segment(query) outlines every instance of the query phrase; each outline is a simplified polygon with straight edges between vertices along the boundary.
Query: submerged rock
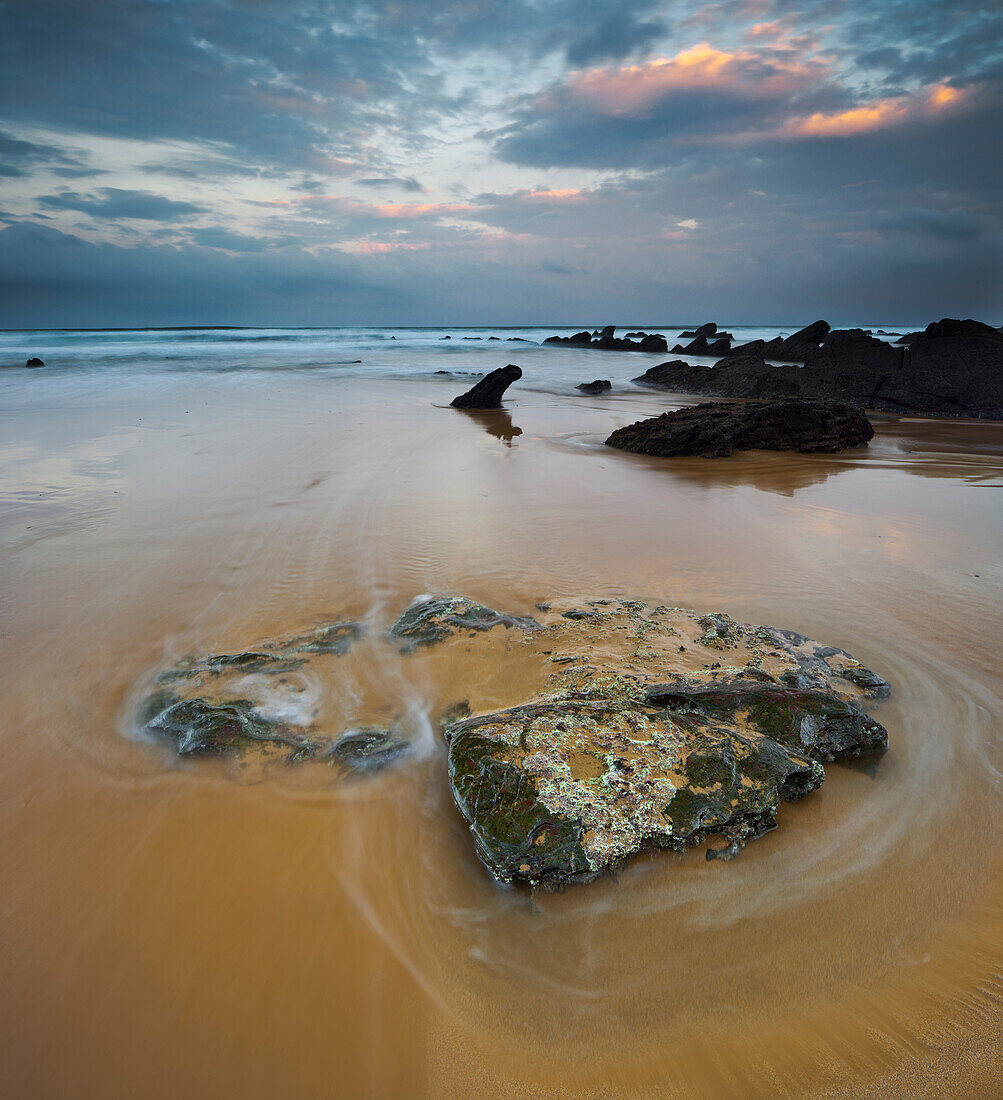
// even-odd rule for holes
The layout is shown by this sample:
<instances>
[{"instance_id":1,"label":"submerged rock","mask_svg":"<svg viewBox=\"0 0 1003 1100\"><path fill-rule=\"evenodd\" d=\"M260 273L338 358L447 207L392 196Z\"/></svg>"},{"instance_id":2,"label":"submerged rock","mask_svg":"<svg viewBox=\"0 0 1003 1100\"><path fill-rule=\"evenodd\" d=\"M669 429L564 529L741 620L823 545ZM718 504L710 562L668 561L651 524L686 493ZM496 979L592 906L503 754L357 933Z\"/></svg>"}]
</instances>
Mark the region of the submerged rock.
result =
<instances>
[{"instance_id":1,"label":"submerged rock","mask_svg":"<svg viewBox=\"0 0 1003 1100\"><path fill-rule=\"evenodd\" d=\"M610 380L597 379L591 382L579 384L575 388L582 392L591 395L595 395L611 389L612 384Z\"/></svg>"},{"instance_id":2,"label":"submerged rock","mask_svg":"<svg viewBox=\"0 0 1003 1100\"><path fill-rule=\"evenodd\" d=\"M711 458L731 455L734 450L759 449L807 452L831 452L864 445L873 437L873 428L861 409L843 403L789 399L746 405L712 402L671 412L615 430L606 440L606 445L625 451L663 457L693 455Z\"/></svg>"},{"instance_id":3,"label":"submerged rock","mask_svg":"<svg viewBox=\"0 0 1003 1100\"><path fill-rule=\"evenodd\" d=\"M520 367L511 364L489 373L465 393L455 398L451 403L451 407L471 409L488 409L501 407L501 400L507 388L514 382L522 377L522 371Z\"/></svg>"},{"instance_id":4,"label":"submerged rock","mask_svg":"<svg viewBox=\"0 0 1003 1100\"><path fill-rule=\"evenodd\" d=\"M789 632L735 623L727 615L699 616L693 612L626 601L597 601L585 608L552 608L549 620L525 642L558 666L546 693L506 709L461 717L446 726L450 783L456 805L471 829L479 858L500 881L556 886L592 879L649 847L682 850L712 837L722 837L725 846L708 849L706 858L731 858L751 840L776 827L779 803L805 797L824 782L824 762L884 752L888 734L859 707L860 695L845 674L852 669L876 685L886 683L843 652ZM742 664L724 669L705 660L722 642ZM679 674L657 681L659 672L674 667Z\"/></svg>"},{"instance_id":5,"label":"submerged rock","mask_svg":"<svg viewBox=\"0 0 1003 1100\"><path fill-rule=\"evenodd\" d=\"M326 754L327 758L355 773L370 773L393 764L410 749L410 743L398 737L390 730L382 727L371 726L350 731L341 736Z\"/></svg>"},{"instance_id":6,"label":"submerged rock","mask_svg":"<svg viewBox=\"0 0 1003 1100\"><path fill-rule=\"evenodd\" d=\"M406 650L433 645L459 632L483 632L499 626L533 629L537 625L534 619L503 614L463 597L421 597L402 613L390 629L390 636L403 642Z\"/></svg>"},{"instance_id":7,"label":"submerged rock","mask_svg":"<svg viewBox=\"0 0 1003 1100\"><path fill-rule=\"evenodd\" d=\"M269 743L311 753L316 749L314 743L303 735L296 734L281 724L268 720L256 712L252 701L241 699L217 702L197 698L178 700L146 722L148 729L162 734L175 743L179 755L233 752L251 743Z\"/></svg>"},{"instance_id":8,"label":"submerged rock","mask_svg":"<svg viewBox=\"0 0 1003 1100\"><path fill-rule=\"evenodd\" d=\"M25 365L29 368L36 368L45 366L45 363L40 358L34 357L28 359Z\"/></svg>"}]
</instances>

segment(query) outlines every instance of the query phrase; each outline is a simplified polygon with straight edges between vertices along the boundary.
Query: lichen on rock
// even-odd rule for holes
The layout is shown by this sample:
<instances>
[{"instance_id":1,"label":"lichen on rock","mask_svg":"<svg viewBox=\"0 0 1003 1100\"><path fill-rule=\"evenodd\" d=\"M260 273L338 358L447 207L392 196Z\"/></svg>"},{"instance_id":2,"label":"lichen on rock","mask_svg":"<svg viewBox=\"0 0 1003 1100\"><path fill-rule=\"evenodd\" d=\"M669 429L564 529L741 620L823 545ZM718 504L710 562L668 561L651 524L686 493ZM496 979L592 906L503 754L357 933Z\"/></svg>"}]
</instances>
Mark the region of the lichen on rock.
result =
<instances>
[{"instance_id":1,"label":"lichen on rock","mask_svg":"<svg viewBox=\"0 0 1003 1100\"><path fill-rule=\"evenodd\" d=\"M479 857L497 879L551 887L592 879L649 847L682 850L717 836L725 845L707 850L707 858L732 858L747 843L776 827L779 803L802 798L823 784L823 763L886 750L888 734L859 706L859 700L887 694L887 683L842 651L789 632L740 624L721 612L709 615L629 601L604 600L578 607L554 602L526 642L556 666L542 695L503 710L462 717L446 726L450 782L456 804L471 829ZM728 650L734 666L708 661L707 648Z\"/></svg>"}]
</instances>

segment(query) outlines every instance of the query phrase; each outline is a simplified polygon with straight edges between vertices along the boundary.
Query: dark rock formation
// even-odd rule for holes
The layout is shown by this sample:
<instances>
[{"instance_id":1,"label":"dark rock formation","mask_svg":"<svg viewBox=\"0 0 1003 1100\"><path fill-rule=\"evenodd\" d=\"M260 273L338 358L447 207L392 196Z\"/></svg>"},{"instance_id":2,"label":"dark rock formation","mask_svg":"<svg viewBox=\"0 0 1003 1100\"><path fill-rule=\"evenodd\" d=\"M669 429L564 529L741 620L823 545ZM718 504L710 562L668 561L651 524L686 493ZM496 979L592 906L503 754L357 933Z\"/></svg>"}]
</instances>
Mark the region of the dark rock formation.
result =
<instances>
[{"instance_id":1,"label":"dark rock formation","mask_svg":"<svg viewBox=\"0 0 1003 1100\"><path fill-rule=\"evenodd\" d=\"M390 629L390 636L403 643L404 650L412 650L418 647L433 645L459 632L484 632L499 626L532 629L537 625L534 620L500 613L463 597L448 596L419 599L403 612Z\"/></svg>"},{"instance_id":2,"label":"dark rock formation","mask_svg":"<svg viewBox=\"0 0 1003 1100\"><path fill-rule=\"evenodd\" d=\"M805 797L825 781L824 763L867 755L875 758L887 749L887 732L863 711L847 670L888 685L845 653L789 632L737 623L721 613L711 616L628 601L595 601L586 608L548 608L548 620L530 642L558 666L550 693L491 714L460 714L445 727L451 788L458 808L471 829L479 858L497 879L553 886L592 879L648 847L684 850L710 837L723 837L726 846L708 849L707 858L733 858L746 843L776 827L779 803ZM725 648L736 666L720 673L705 658ZM692 670L656 683L659 670L687 662ZM645 639L643 652L631 639Z\"/></svg>"},{"instance_id":3,"label":"dark rock formation","mask_svg":"<svg viewBox=\"0 0 1003 1100\"><path fill-rule=\"evenodd\" d=\"M734 340L733 334L727 332L719 331L715 322L709 322L693 330L685 330L680 333L680 338L695 339L700 339L708 341L719 340L724 340L730 342Z\"/></svg>"},{"instance_id":4,"label":"dark rock formation","mask_svg":"<svg viewBox=\"0 0 1003 1100\"><path fill-rule=\"evenodd\" d=\"M410 750L410 743L398 737L391 730L381 727L369 726L347 732L341 736L325 754L325 758L356 774L372 773L392 764Z\"/></svg>"},{"instance_id":5,"label":"dark rock formation","mask_svg":"<svg viewBox=\"0 0 1003 1100\"><path fill-rule=\"evenodd\" d=\"M27 360L26 367L31 368L43 367L46 364L40 358L34 357Z\"/></svg>"},{"instance_id":6,"label":"dark rock formation","mask_svg":"<svg viewBox=\"0 0 1003 1100\"><path fill-rule=\"evenodd\" d=\"M640 351L657 354L668 350L667 342L662 334L629 334L635 336L639 335L643 338L636 342L629 338L618 338L614 335L616 326L608 326L600 331L596 330L591 333L583 331L568 337L553 336L545 339L543 344L582 346L586 346L602 350L631 351Z\"/></svg>"},{"instance_id":7,"label":"dark rock formation","mask_svg":"<svg viewBox=\"0 0 1003 1100\"><path fill-rule=\"evenodd\" d=\"M816 345L814 337L829 327L821 321L785 341L754 342L761 349L754 354L740 354L742 347L712 368L675 361L658 365L633 381L685 393L748 398L797 398L845 401L871 409L897 413L1003 419L1003 334L977 321L947 320L934 323L893 346L860 330L829 330ZM805 366L766 362L770 358L787 359L800 356Z\"/></svg>"},{"instance_id":8,"label":"dark rock formation","mask_svg":"<svg viewBox=\"0 0 1003 1100\"><path fill-rule=\"evenodd\" d=\"M747 405L713 402L671 412L618 429L605 441L608 446L635 453L659 456L697 455L710 458L730 455L734 450L763 449L806 452L834 452L850 447L865 445L873 437L873 429L861 409L843 403L787 399Z\"/></svg>"},{"instance_id":9,"label":"dark rock formation","mask_svg":"<svg viewBox=\"0 0 1003 1100\"><path fill-rule=\"evenodd\" d=\"M730 349L730 337L726 338L722 337L710 342L705 334L699 334L688 345L676 344L672 349L672 353L682 353L701 356L724 356L728 354Z\"/></svg>"},{"instance_id":10,"label":"dark rock formation","mask_svg":"<svg viewBox=\"0 0 1003 1100\"><path fill-rule=\"evenodd\" d=\"M299 751L312 749L312 743L304 736L295 734L283 725L266 719L255 712L251 701L238 699L220 703L197 699L178 699L147 721L147 729L160 733L173 742L179 755L231 753L251 743L269 743L288 747Z\"/></svg>"},{"instance_id":11,"label":"dark rock formation","mask_svg":"<svg viewBox=\"0 0 1003 1100\"><path fill-rule=\"evenodd\" d=\"M802 363L816 354L820 346L832 330L826 321L820 320L796 332L789 337L779 337L769 341L756 340L733 348L729 354L738 357L747 357L755 354L769 360Z\"/></svg>"},{"instance_id":12,"label":"dark rock formation","mask_svg":"<svg viewBox=\"0 0 1003 1100\"><path fill-rule=\"evenodd\" d=\"M510 364L503 368L499 368L489 373L467 392L455 398L451 403L451 407L473 409L501 408L501 400L507 388L523 375L520 367Z\"/></svg>"},{"instance_id":13,"label":"dark rock formation","mask_svg":"<svg viewBox=\"0 0 1003 1100\"><path fill-rule=\"evenodd\" d=\"M576 387L581 392L592 395L598 394L611 389L611 380L597 379L589 383L578 384Z\"/></svg>"}]
</instances>

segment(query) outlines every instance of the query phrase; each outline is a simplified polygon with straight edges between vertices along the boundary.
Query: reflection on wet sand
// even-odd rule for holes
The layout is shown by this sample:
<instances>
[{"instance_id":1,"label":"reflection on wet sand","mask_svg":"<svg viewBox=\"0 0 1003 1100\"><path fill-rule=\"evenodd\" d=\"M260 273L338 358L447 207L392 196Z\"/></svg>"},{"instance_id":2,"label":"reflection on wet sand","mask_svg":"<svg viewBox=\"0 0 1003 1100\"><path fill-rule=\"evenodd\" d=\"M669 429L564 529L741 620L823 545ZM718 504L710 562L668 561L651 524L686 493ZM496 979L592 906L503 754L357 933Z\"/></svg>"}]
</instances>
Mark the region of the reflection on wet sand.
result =
<instances>
[{"instance_id":1,"label":"reflection on wet sand","mask_svg":"<svg viewBox=\"0 0 1003 1100\"><path fill-rule=\"evenodd\" d=\"M514 425L510 412L506 409L486 410L462 409L459 411L480 425L489 434L501 440L511 447L514 438L523 434L522 429Z\"/></svg>"},{"instance_id":2,"label":"reflection on wet sand","mask_svg":"<svg viewBox=\"0 0 1003 1100\"><path fill-rule=\"evenodd\" d=\"M27 469L40 485L89 456L106 456L123 425L143 424L109 464L62 476L62 503L100 508L103 520L18 541L35 516L24 494L0 566L5 602L0 661L5 673L0 865L6 994L0 1005L0 1061L7 1093L18 1096L332 1096L836 1098L959 1095L994 1098L1000 1075L1000 699L997 651L1003 512L976 472L997 469L1001 426L882 426L872 449L844 458L751 455L674 474L667 464L608 452L600 442L622 417L649 414L650 396L586 408L532 396L516 405L521 446L504 451L435 406L456 391L450 380L331 383L300 372L277 386L261 375L135 388L110 409L100 382L10 420L8 445L47 462ZM848 650L894 685L880 713L892 745L875 776L835 768L818 794L786 808L784 825L727 864L663 852L633 860L618 876L549 896L498 888L483 871L448 793L436 716L465 695L449 662L432 652L404 657L385 644L385 628L417 592L456 592L521 615L548 598L628 596L794 629ZM155 674L190 654L231 654L341 618L365 623L368 633L330 676L289 677L299 708L347 722L396 721L420 749L388 772L354 781L297 780L295 770L193 765L128 736L136 705ZM487 650L470 702L486 706L510 688ZM506 444L519 432L507 413L474 420ZM956 470L914 459L924 440Z\"/></svg>"}]
</instances>

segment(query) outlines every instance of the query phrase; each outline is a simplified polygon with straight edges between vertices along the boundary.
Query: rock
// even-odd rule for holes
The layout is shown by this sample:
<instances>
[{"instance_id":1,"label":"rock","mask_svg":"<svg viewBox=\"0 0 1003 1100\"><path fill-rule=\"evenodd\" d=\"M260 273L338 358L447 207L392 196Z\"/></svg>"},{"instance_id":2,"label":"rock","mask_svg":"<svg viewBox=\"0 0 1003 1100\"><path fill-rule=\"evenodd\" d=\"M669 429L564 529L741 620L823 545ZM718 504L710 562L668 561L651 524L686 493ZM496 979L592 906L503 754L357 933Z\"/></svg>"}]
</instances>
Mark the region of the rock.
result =
<instances>
[{"instance_id":1,"label":"rock","mask_svg":"<svg viewBox=\"0 0 1003 1100\"><path fill-rule=\"evenodd\" d=\"M643 331L636 331L632 332L625 333L625 339L642 339L647 336L647 333Z\"/></svg>"},{"instance_id":2,"label":"rock","mask_svg":"<svg viewBox=\"0 0 1003 1100\"><path fill-rule=\"evenodd\" d=\"M362 638L365 632L363 625L353 621L341 621L319 626L306 634L297 636L286 643L286 647L297 653L322 653L342 655L348 652L355 642Z\"/></svg>"},{"instance_id":3,"label":"rock","mask_svg":"<svg viewBox=\"0 0 1003 1100\"><path fill-rule=\"evenodd\" d=\"M796 332L789 337L779 337L769 341L758 340L734 347L728 354L732 356L743 357L758 355L773 361L802 363L816 355L822 343L828 336L831 330L827 322L820 320Z\"/></svg>"},{"instance_id":4,"label":"rock","mask_svg":"<svg viewBox=\"0 0 1003 1100\"><path fill-rule=\"evenodd\" d=\"M345 732L325 754L326 758L357 774L370 773L393 764L409 751L411 745L384 727L371 726Z\"/></svg>"},{"instance_id":5,"label":"rock","mask_svg":"<svg viewBox=\"0 0 1003 1100\"><path fill-rule=\"evenodd\" d=\"M643 351L651 353L658 353L666 351L668 346L664 336L660 334L651 334L635 333L630 335L643 337L639 342L626 338L618 338L614 336L615 326L608 326L601 331L597 330L591 333L583 331L569 337L552 336L545 339L544 344L587 346L601 350L634 351Z\"/></svg>"},{"instance_id":6,"label":"rock","mask_svg":"<svg viewBox=\"0 0 1003 1100\"><path fill-rule=\"evenodd\" d=\"M802 798L823 784L825 762L880 755L887 747L887 733L860 706L858 690L842 675L851 667L882 681L843 652L788 632L736 623L725 615L701 616L679 608L651 607L639 602L603 600L582 608L549 607L547 621L524 643L557 667L544 693L498 711L460 716L445 726L450 784L456 805L470 827L480 861L501 881L556 887L591 880L649 847L684 850L710 837L723 837L726 846L708 849L707 858L733 858L746 843L776 827L779 803ZM723 671L705 660L724 644L736 665ZM667 679L657 679L668 667L677 670Z\"/></svg>"},{"instance_id":7,"label":"rock","mask_svg":"<svg viewBox=\"0 0 1003 1100\"><path fill-rule=\"evenodd\" d=\"M236 699L221 703L196 698L179 700L168 706L146 723L147 729L160 733L174 743L179 755L231 753L250 743L269 743L289 747L299 751L313 752L315 746L307 737L291 732L287 727L264 718L255 712L253 703L248 700Z\"/></svg>"},{"instance_id":8,"label":"rock","mask_svg":"<svg viewBox=\"0 0 1003 1100\"><path fill-rule=\"evenodd\" d=\"M452 339L450 335L446 335L441 338L443 340L450 340Z\"/></svg>"},{"instance_id":9,"label":"rock","mask_svg":"<svg viewBox=\"0 0 1003 1100\"><path fill-rule=\"evenodd\" d=\"M789 399L747 405L713 402L671 412L618 429L607 438L606 445L635 453L660 456L698 455L709 458L731 455L734 450L761 449L807 452L834 452L850 447L865 445L873 435L873 429L861 409L843 403Z\"/></svg>"},{"instance_id":10,"label":"rock","mask_svg":"<svg viewBox=\"0 0 1003 1100\"><path fill-rule=\"evenodd\" d=\"M790 337L767 343L762 351L763 358L794 362L803 362L812 357L831 331L829 324L823 320L819 320L795 333Z\"/></svg>"},{"instance_id":11,"label":"rock","mask_svg":"<svg viewBox=\"0 0 1003 1100\"><path fill-rule=\"evenodd\" d=\"M482 409L501 407L501 400L507 388L515 381L522 377L522 371L520 367L510 364L503 368L499 368L489 373L467 392L455 398L451 403L451 407Z\"/></svg>"},{"instance_id":12,"label":"rock","mask_svg":"<svg viewBox=\"0 0 1003 1100\"><path fill-rule=\"evenodd\" d=\"M501 341L499 340L501 339L496 336L491 336L487 339L490 341ZM513 338L511 339L515 339L517 338Z\"/></svg>"},{"instance_id":13,"label":"rock","mask_svg":"<svg viewBox=\"0 0 1003 1100\"><path fill-rule=\"evenodd\" d=\"M684 392L747 398L788 398L844 401L871 409L910 414L1003 418L1003 335L981 322L944 319L891 345L860 330L830 330L817 345L813 339L828 326L821 321L785 341L767 341L756 354L743 354L740 347L711 369L674 363L661 364L634 381ZM789 358L802 357L805 366L766 362L767 358Z\"/></svg>"},{"instance_id":14,"label":"rock","mask_svg":"<svg viewBox=\"0 0 1003 1100\"><path fill-rule=\"evenodd\" d=\"M730 349L730 337L715 339L712 343L708 341L706 335L700 334L693 339L688 345L677 344L672 348L673 353L681 353L702 356L722 356L727 355Z\"/></svg>"},{"instance_id":15,"label":"rock","mask_svg":"<svg viewBox=\"0 0 1003 1100\"><path fill-rule=\"evenodd\" d=\"M521 342L532 343L534 342L524 338L515 337L507 338L507 342Z\"/></svg>"},{"instance_id":16,"label":"rock","mask_svg":"<svg viewBox=\"0 0 1003 1100\"><path fill-rule=\"evenodd\" d=\"M686 330L680 333L680 337L689 339L700 338L709 339L717 333L717 325L713 322L709 322L693 330Z\"/></svg>"},{"instance_id":17,"label":"rock","mask_svg":"<svg viewBox=\"0 0 1003 1100\"><path fill-rule=\"evenodd\" d=\"M537 625L534 620L500 613L463 597L421 597L404 611L390 629L390 636L402 643L406 652L422 646L431 646L459 632L484 632L499 626L532 629Z\"/></svg>"},{"instance_id":18,"label":"rock","mask_svg":"<svg viewBox=\"0 0 1003 1100\"><path fill-rule=\"evenodd\" d=\"M606 380L598 379L588 383L577 384L576 389L584 393L592 395L598 394L611 389L611 380Z\"/></svg>"},{"instance_id":19,"label":"rock","mask_svg":"<svg viewBox=\"0 0 1003 1100\"><path fill-rule=\"evenodd\" d=\"M40 358L34 357L27 360L26 367L31 368L36 368L45 366L45 363Z\"/></svg>"},{"instance_id":20,"label":"rock","mask_svg":"<svg viewBox=\"0 0 1003 1100\"><path fill-rule=\"evenodd\" d=\"M631 380L638 384L656 386L680 392L705 392L701 389L712 369L704 365L694 365L682 360L673 360L650 368L642 375Z\"/></svg>"}]
</instances>

